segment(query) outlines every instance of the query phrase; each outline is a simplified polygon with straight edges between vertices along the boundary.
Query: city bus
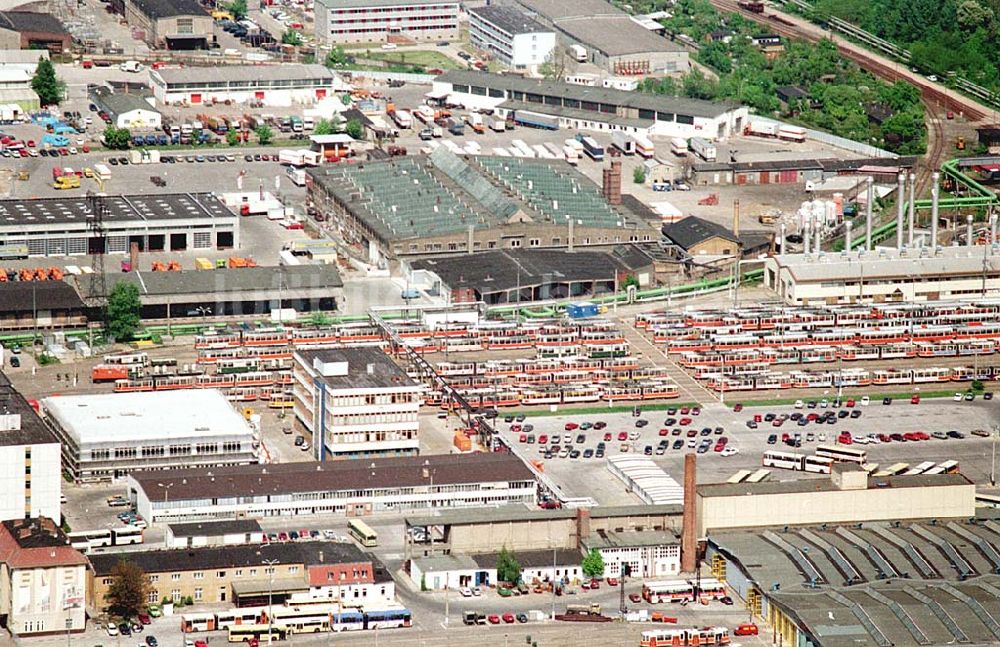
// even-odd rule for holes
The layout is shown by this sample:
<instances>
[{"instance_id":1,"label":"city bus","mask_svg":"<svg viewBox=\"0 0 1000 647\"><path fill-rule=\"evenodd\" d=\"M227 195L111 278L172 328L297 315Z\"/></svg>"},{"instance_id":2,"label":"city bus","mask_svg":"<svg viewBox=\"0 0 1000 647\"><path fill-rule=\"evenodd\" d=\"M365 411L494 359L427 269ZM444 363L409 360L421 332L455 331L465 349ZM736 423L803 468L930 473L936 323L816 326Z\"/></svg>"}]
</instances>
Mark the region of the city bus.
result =
<instances>
[{"instance_id":1,"label":"city bus","mask_svg":"<svg viewBox=\"0 0 1000 647\"><path fill-rule=\"evenodd\" d=\"M843 445L833 445L823 444L816 448L816 456L831 458L837 462L854 462L859 464L863 464L867 462L867 451Z\"/></svg>"},{"instance_id":2,"label":"city bus","mask_svg":"<svg viewBox=\"0 0 1000 647\"><path fill-rule=\"evenodd\" d=\"M312 633L326 632L331 630L331 614L335 606L329 603L321 605L310 605L300 606L296 605L273 607L273 618L274 622L286 628L289 634Z\"/></svg>"},{"instance_id":3,"label":"city bus","mask_svg":"<svg viewBox=\"0 0 1000 647\"><path fill-rule=\"evenodd\" d=\"M350 535L360 544L365 547L375 547L378 543L377 533L361 520L351 518L348 522L348 530Z\"/></svg>"},{"instance_id":4,"label":"city bus","mask_svg":"<svg viewBox=\"0 0 1000 647\"><path fill-rule=\"evenodd\" d=\"M185 633L212 631L216 630L216 617L214 613L207 612L205 613L195 613L185 614L181 616L181 630Z\"/></svg>"},{"instance_id":5,"label":"city bus","mask_svg":"<svg viewBox=\"0 0 1000 647\"><path fill-rule=\"evenodd\" d=\"M369 630L375 630L410 627L412 619L411 611L408 609L399 605L390 604L382 607L377 607L366 605L362 608L364 619L364 629Z\"/></svg>"},{"instance_id":6,"label":"city bus","mask_svg":"<svg viewBox=\"0 0 1000 647\"><path fill-rule=\"evenodd\" d=\"M935 466L935 461L925 461L910 469L903 474L906 475L917 475L922 474L926 472Z\"/></svg>"},{"instance_id":7,"label":"city bus","mask_svg":"<svg viewBox=\"0 0 1000 647\"><path fill-rule=\"evenodd\" d=\"M666 602L677 602L685 600L692 600L694 596L693 586L688 581L682 580L671 580L669 581L651 581L643 583L642 592L642 597L647 603L654 604Z\"/></svg>"},{"instance_id":8,"label":"city bus","mask_svg":"<svg viewBox=\"0 0 1000 647\"><path fill-rule=\"evenodd\" d=\"M255 641L259 643L268 643L274 641L282 641L287 639L288 635L288 631L284 626L278 625L274 625L270 627L266 624L257 624L253 625L235 625L229 628L228 638L228 642L247 642L253 644Z\"/></svg>"},{"instance_id":9,"label":"city bus","mask_svg":"<svg viewBox=\"0 0 1000 647\"><path fill-rule=\"evenodd\" d=\"M223 611L219 611L215 613L217 629L227 629L233 626L242 625L253 625L258 623L265 615L266 608L262 607L245 607L241 608L234 608Z\"/></svg>"},{"instance_id":10,"label":"city bus","mask_svg":"<svg viewBox=\"0 0 1000 647\"><path fill-rule=\"evenodd\" d=\"M880 477L894 476L906 472L909 468L909 464L900 462L892 465L883 470L876 472L873 476Z\"/></svg>"},{"instance_id":11,"label":"city bus","mask_svg":"<svg viewBox=\"0 0 1000 647\"><path fill-rule=\"evenodd\" d=\"M119 528L91 530L71 532L67 536L70 540L72 547L85 552L98 548L141 543L144 542L143 529L133 526L127 526Z\"/></svg>"}]
</instances>

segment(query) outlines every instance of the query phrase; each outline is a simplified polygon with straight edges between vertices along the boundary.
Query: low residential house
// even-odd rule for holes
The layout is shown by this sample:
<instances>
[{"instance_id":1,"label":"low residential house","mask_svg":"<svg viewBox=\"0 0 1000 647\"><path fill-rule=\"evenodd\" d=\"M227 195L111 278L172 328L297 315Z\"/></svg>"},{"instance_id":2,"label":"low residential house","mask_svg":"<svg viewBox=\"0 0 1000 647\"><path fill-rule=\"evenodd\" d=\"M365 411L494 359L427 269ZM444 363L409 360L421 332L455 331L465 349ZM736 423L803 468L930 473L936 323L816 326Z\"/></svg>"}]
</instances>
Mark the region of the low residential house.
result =
<instances>
[{"instance_id":1,"label":"low residential house","mask_svg":"<svg viewBox=\"0 0 1000 647\"><path fill-rule=\"evenodd\" d=\"M0 526L0 616L5 620L4 626L15 638L51 634L82 633L85 629L85 601L87 558L71 546L68 538L51 518L37 517L4 521Z\"/></svg>"}]
</instances>

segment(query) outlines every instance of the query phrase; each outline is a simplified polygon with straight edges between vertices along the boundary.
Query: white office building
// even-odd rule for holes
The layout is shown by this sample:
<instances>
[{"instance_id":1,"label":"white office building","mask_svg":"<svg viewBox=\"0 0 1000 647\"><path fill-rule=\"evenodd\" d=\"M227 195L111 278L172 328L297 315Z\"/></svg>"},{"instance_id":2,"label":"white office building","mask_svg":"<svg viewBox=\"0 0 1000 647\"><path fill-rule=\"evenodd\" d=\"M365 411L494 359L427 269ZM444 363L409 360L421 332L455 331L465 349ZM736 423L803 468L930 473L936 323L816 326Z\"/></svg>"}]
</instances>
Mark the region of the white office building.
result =
<instances>
[{"instance_id":1,"label":"white office building","mask_svg":"<svg viewBox=\"0 0 1000 647\"><path fill-rule=\"evenodd\" d=\"M469 33L472 46L487 52L512 69L519 70L531 69L543 65L556 46L556 36L554 31L547 28L538 21L515 8L499 5L487 5L469 8Z\"/></svg>"},{"instance_id":2,"label":"white office building","mask_svg":"<svg viewBox=\"0 0 1000 647\"><path fill-rule=\"evenodd\" d=\"M150 71L150 79L155 100L165 105L198 105L216 102L246 103L253 101L268 106L288 107L293 106L310 106L338 92L351 89L329 69L320 64L298 64L294 65L262 65L167 68Z\"/></svg>"},{"instance_id":3,"label":"white office building","mask_svg":"<svg viewBox=\"0 0 1000 647\"><path fill-rule=\"evenodd\" d=\"M13 389L6 377L0 374L0 521L16 519L46 517L57 520L61 519L60 502L62 480L60 462L60 443L40 419L35 411L19 393Z\"/></svg>"},{"instance_id":4,"label":"white office building","mask_svg":"<svg viewBox=\"0 0 1000 647\"><path fill-rule=\"evenodd\" d=\"M315 25L317 37L321 43L328 46L346 43L388 42L394 36L416 41L422 41L459 38L459 3L451 0L318 0L315 4Z\"/></svg>"},{"instance_id":5,"label":"white office building","mask_svg":"<svg viewBox=\"0 0 1000 647\"><path fill-rule=\"evenodd\" d=\"M418 415L422 402L424 387L413 380L377 347L353 348L297 351L294 356L293 375L294 409L297 419L313 434L314 456L318 459L413 455L419 452Z\"/></svg>"},{"instance_id":6,"label":"white office building","mask_svg":"<svg viewBox=\"0 0 1000 647\"><path fill-rule=\"evenodd\" d=\"M247 422L217 389L189 390L52 397L41 400L42 411L50 427L62 442L63 466L79 481L94 481L120 478L134 470L157 470L178 467L241 465L257 462L259 440Z\"/></svg>"}]
</instances>

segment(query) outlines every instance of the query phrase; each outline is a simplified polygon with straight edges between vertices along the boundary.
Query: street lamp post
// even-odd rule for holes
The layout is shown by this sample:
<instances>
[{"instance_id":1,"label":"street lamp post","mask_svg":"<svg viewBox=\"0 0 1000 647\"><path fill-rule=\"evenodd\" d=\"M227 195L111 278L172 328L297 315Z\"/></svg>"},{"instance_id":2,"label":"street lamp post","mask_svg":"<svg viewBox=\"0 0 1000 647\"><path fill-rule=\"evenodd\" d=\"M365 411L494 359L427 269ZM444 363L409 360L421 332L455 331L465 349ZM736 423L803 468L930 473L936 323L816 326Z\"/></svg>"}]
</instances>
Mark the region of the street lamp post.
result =
<instances>
[{"instance_id":1,"label":"street lamp post","mask_svg":"<svg viewBox=\"0 0 1000 647\"><path fill-rule=\"evenodd\" d=\"M272 628L273 624L272 609L273 579L274 581L274 566L280 562L276 559L272 559L270 560L262 560L262 563L269 567L268 578L269 583L268 596L268 641L270 644L272 637Z\"/></svg>"}]
</instances>

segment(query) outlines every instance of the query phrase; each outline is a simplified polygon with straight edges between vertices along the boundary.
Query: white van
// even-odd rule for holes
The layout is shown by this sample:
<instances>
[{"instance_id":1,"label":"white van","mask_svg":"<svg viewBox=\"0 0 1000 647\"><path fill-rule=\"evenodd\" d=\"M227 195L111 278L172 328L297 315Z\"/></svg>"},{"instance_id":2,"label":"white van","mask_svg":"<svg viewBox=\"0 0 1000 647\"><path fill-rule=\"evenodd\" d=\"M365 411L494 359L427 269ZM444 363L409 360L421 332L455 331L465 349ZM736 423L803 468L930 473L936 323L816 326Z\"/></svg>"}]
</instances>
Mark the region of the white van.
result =
<instances>
[{"instance_id":1,"label":"white van","mask_svg":"<svg viewBox=\"0 0 1000 647\"><path fill-rule=\"evenodd\" d=\"M137 73L143 70L144 66L137 61L131 60L130 61L126 61L120 64L120 70L132 73Z\"/></svg>"}]
</instances>

